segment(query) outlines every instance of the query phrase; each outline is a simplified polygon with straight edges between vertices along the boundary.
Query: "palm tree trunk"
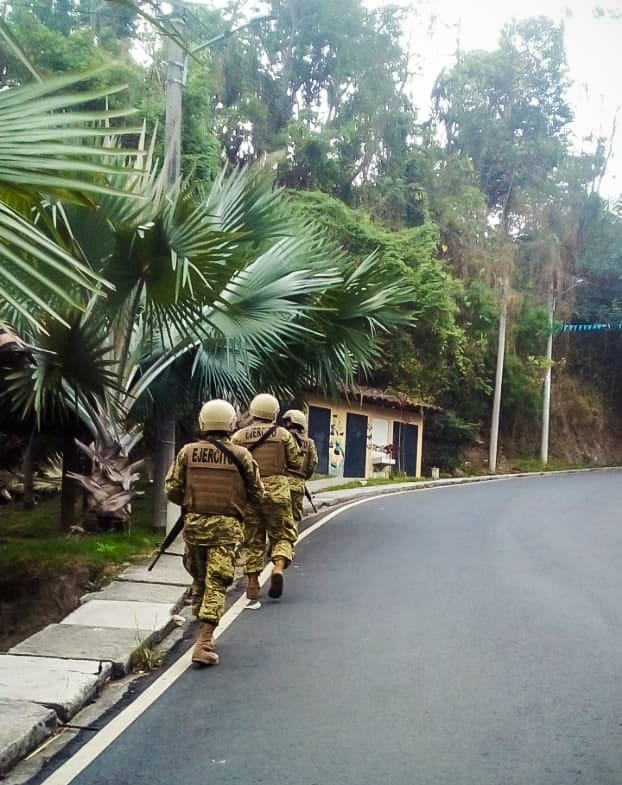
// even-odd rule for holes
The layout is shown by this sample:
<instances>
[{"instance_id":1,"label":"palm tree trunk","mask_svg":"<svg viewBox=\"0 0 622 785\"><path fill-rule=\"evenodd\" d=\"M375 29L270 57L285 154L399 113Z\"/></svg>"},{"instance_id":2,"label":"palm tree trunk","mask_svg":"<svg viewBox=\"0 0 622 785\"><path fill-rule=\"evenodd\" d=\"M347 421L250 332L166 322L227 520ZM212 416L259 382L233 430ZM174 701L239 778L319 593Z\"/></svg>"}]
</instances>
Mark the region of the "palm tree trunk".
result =
<instances>
[{"instance_id":1,"label":"palm tree trunk","mask_svg":"<svg viewBox=\"0 0 622 785\"><path fill-rule=\"evenodd\" d=\"M156 402L156 444L154 458L154 484L152 522L153 529L166 529L168 501L164 489L164 484L167 473L175 458L176 429L175 406L163 412Z\"/></svg>"},{"instance_id":2,"label":"palm tree trunk","mask_svg":"<svg viewBox=\"0 0 622 785\"><path fill-rule=\"evenodd\" d=\"M73 432L66 432L63 438L63 466L61 490L61 524L64 528L68 528L74 525L77 521L77 505L81 492L78 484L73 480L67 477L67 472L79 472L80 468L79 453L74 441L74 436Z\"/></svg>"},{"instance_id":3,"label":"palm tree trunk","mask_svg":"<svg viewBox=\"0 0 622 785\"><path fill-rule=\"evenodd\" d=\"M26 445L23 456L23 462L22 469L24 489L23 496L23 505L25 510L32 510L34 507L34 477L33 454L36 430L33 429Z\"/></svg>"}]
</instances>

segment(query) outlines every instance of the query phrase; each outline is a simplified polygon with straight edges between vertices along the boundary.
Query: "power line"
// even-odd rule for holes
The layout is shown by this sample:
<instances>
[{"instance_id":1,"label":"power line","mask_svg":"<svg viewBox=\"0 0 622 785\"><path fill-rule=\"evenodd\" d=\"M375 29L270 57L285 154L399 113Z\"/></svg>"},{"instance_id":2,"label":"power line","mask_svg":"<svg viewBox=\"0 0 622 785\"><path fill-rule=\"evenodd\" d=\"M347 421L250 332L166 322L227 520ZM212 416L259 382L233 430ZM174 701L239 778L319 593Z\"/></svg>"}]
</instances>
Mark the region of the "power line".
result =
<instances>
[{"instance_id":1,"label":"power line","mask_svg":"<svg viewBox=\"0 0 622 785\"><path fill-rule=\"evenodd\" d=\"M206 35L211 36L214 34L214 31L210 29L200 17L192 10L186 6L184 9L184 14L189 18L193 20L203 31Z\"/></svg>"}]
</instances>

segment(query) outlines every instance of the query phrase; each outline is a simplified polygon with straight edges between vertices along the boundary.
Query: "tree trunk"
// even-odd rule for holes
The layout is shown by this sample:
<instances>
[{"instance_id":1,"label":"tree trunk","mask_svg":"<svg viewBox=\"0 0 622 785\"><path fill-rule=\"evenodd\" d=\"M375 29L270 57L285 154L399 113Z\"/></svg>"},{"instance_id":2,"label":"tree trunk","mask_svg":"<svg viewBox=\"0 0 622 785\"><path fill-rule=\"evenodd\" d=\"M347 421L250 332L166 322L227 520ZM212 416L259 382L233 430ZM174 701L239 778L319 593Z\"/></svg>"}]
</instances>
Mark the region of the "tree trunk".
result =
<instances>
[{"instance_id":1,"label":"tree trunk","mask_svg":"<svg viewBox=\"0 0 622 785\"><path fill-rule=\"evenodd\" d=\"M35 430L33 429L26 446L23 457L23 464L22 468L24 488L23 499L23 505L25 510L32 510L34 507L34 475L33 456L35 437Z\"/></svg>"},{"instance_id":2,"label":"tree trunk","mask_svg":"<svg viewBox=\"0 0 622 785\"><path fill-rule=\"evenodd\" d=\"M63 438L63 467L61 491L61 524L64 528L68 528L76 524L79 516L77 509L77 504L81 497L81 490L78 484L73 480L67 477L67 472L80 472L81 466L79 458L79 453L74 441L74 436L73 432L68 432Z\"/></svg>"},{"instance_id":3,"label":"tree trunk","mask_svg":"<svg viewBox=\"0 0 622 785\"><path fill-rule=\"evenodd\" d=\"M152 525L154 529L161 530L166 529L168 501L164 489L164 484L167 473L175 458L176 430L175 407L171 407L168 411L162 411L156 402L156 445L154 457L154 475L153 498Z\"/></svg>"}]
</instances>

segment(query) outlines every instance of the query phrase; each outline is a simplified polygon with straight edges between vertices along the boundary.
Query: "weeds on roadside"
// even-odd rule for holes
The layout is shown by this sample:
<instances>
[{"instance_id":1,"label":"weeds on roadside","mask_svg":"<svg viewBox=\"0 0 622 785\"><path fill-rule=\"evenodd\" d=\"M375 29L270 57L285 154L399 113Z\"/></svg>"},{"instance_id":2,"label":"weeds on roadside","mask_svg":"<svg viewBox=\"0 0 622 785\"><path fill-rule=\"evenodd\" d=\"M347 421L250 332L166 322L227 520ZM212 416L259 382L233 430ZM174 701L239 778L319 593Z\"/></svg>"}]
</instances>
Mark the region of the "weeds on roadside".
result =
<instances>
[{"instance_id":1,"label":"weeds on roadside","mask_svg":"<svg viewBox=\"0 0 622 785\"><path fill-rule=\"evenodd\" d=\"M162 666L165 656L163 652L155 645L142 640L137 636L138 645L131 654L130 664L130 668L133 673L147 673L158 669Z\"/></svg>"}]
</instances>

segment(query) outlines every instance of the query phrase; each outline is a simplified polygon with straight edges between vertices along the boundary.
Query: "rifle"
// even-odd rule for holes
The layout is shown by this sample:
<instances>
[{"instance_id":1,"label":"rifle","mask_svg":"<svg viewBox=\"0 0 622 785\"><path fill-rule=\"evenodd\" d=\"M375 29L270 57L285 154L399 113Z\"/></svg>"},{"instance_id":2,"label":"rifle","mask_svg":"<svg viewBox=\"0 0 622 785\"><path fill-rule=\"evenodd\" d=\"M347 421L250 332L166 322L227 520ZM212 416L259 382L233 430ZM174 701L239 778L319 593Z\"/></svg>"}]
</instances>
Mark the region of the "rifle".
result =
<instances>
[{"instance_id":1,"label":"rifle","mask_svg":"<svg viewBox=\"0 0 622 785\"><path fill-rule=\"evenodd\" d=\"M172 528L163 541L158 552L152 561L148 568L148 572L152 570L162 555L167 554L167 549L175 540L184 527L184 517L182 513Z\"/></svg>"},{"instance_id":2,"label":"rifle","mask_svg":"<svg viewBox=\"0 0 622 785\"><path fill-rule=\"evenodd\" d=\"M305 495L310 503L315 513L319 512L318 511L315 505L311 494L306 484L305 483L304 488Z\"/></svg>"}]
</instances>

